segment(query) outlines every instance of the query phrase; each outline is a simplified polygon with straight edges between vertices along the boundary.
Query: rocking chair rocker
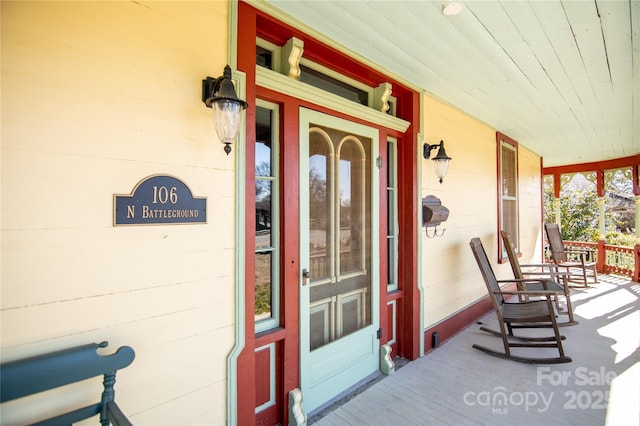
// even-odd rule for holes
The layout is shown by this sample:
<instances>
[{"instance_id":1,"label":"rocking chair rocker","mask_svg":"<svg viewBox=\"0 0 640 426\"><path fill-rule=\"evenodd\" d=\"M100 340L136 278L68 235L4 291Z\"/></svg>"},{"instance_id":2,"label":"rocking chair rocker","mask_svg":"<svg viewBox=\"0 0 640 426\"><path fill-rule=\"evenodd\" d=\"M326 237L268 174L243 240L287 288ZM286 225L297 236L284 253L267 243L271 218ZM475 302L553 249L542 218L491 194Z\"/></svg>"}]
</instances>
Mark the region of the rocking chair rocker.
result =
<instances>
[{"instance_id":1,"label":"rocking chair rocker","mask_svg":"<svg viewBox=\"0 0 640 426\"><path fill-rule=\"evenodd\" d=\"M472 347L490 355L519 362L534 364L540 363L544 364L567 363L573 360L569 357L565 356L562 341L564 337L560 335L553 306L552 299L556 292L547 290L533 291L513 291L501 290L490 264L480 238L474 238L470 241L470 245L488 290L489 295L495 310L501 331L492 330L482 326L481 330L502 338L504 349L504 353L475 344ZM559 357L534 358L513 355L511 351L511 347L558 348ZM515 336L512 330L516 328L538 328L540 327L549 327L553 328L554 335L550 337L529 337ZM513 303L506 302L504 296L542 297L546 299ZM532 284L538 280L525 280Z\"/></svg>"}]
</instances>

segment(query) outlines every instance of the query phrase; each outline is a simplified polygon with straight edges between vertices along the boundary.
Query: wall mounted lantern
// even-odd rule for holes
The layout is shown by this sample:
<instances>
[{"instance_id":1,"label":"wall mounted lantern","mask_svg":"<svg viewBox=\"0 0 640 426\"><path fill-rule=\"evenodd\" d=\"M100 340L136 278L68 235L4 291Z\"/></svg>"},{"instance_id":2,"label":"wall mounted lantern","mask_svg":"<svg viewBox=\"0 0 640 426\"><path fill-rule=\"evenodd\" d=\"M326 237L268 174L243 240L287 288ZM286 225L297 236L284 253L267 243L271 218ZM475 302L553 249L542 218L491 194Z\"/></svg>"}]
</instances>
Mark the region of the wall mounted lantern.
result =
<instances>
[{"instance_id":1,"label":"wall mounted lantern","mask_svg":"<svg viewBox=\"0 0 640 426\"><path fill-rule=\"evenodd\" d=\"M443 178L446 174L448 170L449 163L452 158L447 155L444 146L444 142L442 141L438 144L431 145L425 143L423 147L423 155L425 159L429 159L431 154L432 150L439 147L437 155L432 159L434 162L434 171L441 184L443 182Z\"/></svg>"},{"instance_id":2,"label":"wall mounted lantern","mask_svg":"<svg viewBox=\"0 0 640 426\"><path fill-rule=\"evenodd\" d=\"M222 76L217 78L208 77L202 81L202 100L208 107L213 109L214 115L214 125L218 136L221 142L225 145L224 150L228 156L231 151L231 144L236 138L238 134L241 122L241 112L248 107L248 103L237 97L232 79L231 70L230 66L226 65Z\"/></svg>"}]
</instances>

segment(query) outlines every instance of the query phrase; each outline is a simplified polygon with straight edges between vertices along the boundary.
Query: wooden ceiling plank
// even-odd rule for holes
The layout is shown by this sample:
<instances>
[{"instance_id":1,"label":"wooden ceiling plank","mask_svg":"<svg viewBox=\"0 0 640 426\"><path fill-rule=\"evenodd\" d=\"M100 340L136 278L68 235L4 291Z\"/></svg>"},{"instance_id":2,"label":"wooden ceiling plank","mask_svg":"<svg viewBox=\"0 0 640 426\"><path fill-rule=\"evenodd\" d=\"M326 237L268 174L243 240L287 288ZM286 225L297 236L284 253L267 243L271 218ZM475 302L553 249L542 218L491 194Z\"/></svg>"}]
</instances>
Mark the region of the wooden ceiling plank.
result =
<instances>
[{"instance_id":1,"label":"wooden ceiling plank","mask_svg":"<svg viewBox=\"0 0 640 426\"><path fill-rule=\"evenodd\" d=\"M568 83L565 73L534 11L528 3L516 2L503 2L502 5L510 20L516 28L524 42L507 48L512 56L528 74L527 76L537 89L538 103L555 112L557 116L569 122L578 123L586 133L592 130L587 116L581 111L571 111L571 103L567 102L565 96L569 96L575 101L575 92L570 90L563 94L560 89L561 85L555 81L559 77L563 82Z\"/></svg>"},{"instance_id":2,"label":"wooden ceiling plank","mask_svg":"<svg viewBox=\"0 0 640 426\"><path fill-rule=\"evenodd\" d=\"M587 109L597 128L605 128L604 117L600 103L604 103L611 98L613 89L600 21L595 3L587 2L565 2L563 5L571 26L584 66L587 71L593 92L596 99L594 103L587 104Z\"/></svg>"}]
</instances>

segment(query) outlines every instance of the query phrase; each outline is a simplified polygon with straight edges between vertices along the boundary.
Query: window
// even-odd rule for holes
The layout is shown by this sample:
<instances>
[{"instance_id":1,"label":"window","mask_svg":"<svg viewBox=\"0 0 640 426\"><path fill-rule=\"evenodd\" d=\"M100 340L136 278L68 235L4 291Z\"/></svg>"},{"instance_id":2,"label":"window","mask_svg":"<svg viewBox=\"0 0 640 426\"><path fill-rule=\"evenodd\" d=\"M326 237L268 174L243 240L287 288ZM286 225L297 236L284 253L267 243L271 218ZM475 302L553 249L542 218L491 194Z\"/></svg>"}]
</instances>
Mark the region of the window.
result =
<instances>
[{"instance_id":1,"label":"window","mask_svg":"<svg viewBox=\"0 0 640 426\"><path fill-rule=\"evenodd\" d=\"M256 46L256 65L264 67L268 69L273 69L273 55L271 51L265 48L260 46Z\"/></svg>"},{"instance_id":2,"label":"window","mask_svg":"<svg viewBox=\"0 0 640 426\"><path fill-rule=\"evenodd\" d=\"M279 278L278 271L279 255L278 220L279 216L278 177L278 114L277 105L258 100L256 111L255 173L255 216L256 220L255 251L255 298L254 309L257 332L278 326L279 306Z\"/></svg>"},{"instance_id":3,"label":"window","mask_svg":"<svg viewBox=\"0 0 640 426\"><path fill-rule=\"evenodd\" d=\"M301 66L302 75L301 73L300 81L350 100L364 105L368 105L369 97L369 93L366 91L339 80L319 71L304 65Z\"/></svg>"},{"instance_id":4,"label":"window","mask_svg":"<svg viewBox=\"0 0 640 426\"><path fill-rule=\"evenodd\" d=\"M390 292L398 289L398 220L397 216L398 208L397 166L397 144L395 139L389 139L387 143L387 245L388 249L387 258L388 265L387 291Z\"/></svg>"},{"instance_id":5,"label":"window","mask_svg":"<svg viewBox=\"0 0 640 426\"><path fill-rule=\"evenodd\" d=\"M498 224L499 230L503 230L510 234L513 243L516 245L515 250L519 252L519 242L518 195L518 156L517 143L504 135L497 133L498 153L498 175L499 222ZM499 247L499 262L507 261L507 253L502 243L502 239L498 237Z\"/></svg>"},{"instance_id":6,"label":"window","mask_svg":"<svg viewBox=\"0 0 640 426\"><path fill-rule=\"evenodd\" d=\"M262 67L269 69L269 70L280 71L279 60L280 62L280 51L279 47L274 44L262 39L258 38L256 42L256 65Z\"/></svg>"}]
</instances>

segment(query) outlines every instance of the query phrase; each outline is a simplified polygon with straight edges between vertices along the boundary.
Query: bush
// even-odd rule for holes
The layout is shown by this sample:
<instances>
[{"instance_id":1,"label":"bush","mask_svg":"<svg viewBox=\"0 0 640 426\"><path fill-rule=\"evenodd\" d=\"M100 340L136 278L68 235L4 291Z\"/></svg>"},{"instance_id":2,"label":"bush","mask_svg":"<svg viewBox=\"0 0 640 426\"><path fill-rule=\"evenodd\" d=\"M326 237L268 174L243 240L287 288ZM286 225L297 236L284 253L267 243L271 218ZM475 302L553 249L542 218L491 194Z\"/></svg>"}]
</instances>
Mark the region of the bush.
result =
<instances>
[{"instance_id":1,"label":"bush","mask_svg":"<svg viewBox=\"0 0 640 426\"><path fill-rule=\"evenodd\" d=\"M605 236L605 240L606 244L627 247L634 247L635 241L635 237L632 235L626 235L621 233L617 231L613 231L611 232L607 232Z\"/></svg>"}]
</instances>

